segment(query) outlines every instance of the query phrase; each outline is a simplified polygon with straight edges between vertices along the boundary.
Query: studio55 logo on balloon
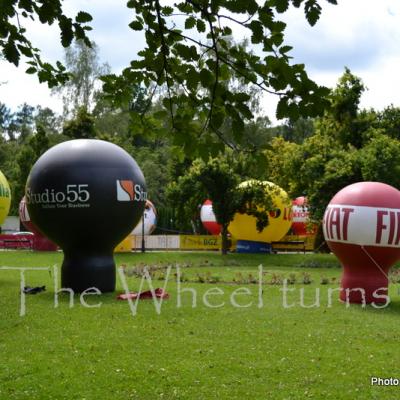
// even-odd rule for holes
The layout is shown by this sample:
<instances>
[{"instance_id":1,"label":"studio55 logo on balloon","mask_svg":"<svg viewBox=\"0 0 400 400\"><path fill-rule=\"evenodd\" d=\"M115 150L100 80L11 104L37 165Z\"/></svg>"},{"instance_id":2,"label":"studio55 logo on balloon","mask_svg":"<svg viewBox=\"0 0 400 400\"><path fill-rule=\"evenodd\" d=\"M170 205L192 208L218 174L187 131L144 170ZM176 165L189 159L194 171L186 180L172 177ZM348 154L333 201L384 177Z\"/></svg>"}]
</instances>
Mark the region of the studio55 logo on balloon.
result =
<instances>
[{"instance_id":1,"label":"studio55 logo on balloon","mask_svg":"<svg viewBox=\"0 0 400 400\"><path fill-rule=\"evenodd\" d=\"M26 194L27 204L38 204L42 205L42 208L85 208L90 207L90 193L88 184L70 184L65 186L65 190L45 189L39 193L34 193L31 188L27 188Z\"/></svg>"},{"instance_id":2,"label":"studio55 logo on balloon","mask_svg":"<svg viewBox=\"0 0 400 400\"><path fill-rule=\"evenodd\" d=\"M30 188L28 186L26 193L27 204L38 204L47 209L58 208L86 208L90 207L90 199L99 195L102 196L104 192L93 191L95 192L91 194L89 184L67 184L63 190L45 188L42 192L36 193ZM116 180L116 200L122 202L145 201L147 198L147 193L140 184L136 184L130 180Z\"/></svg>"},{"instance_id":3,"label":"studio55 logo on balloon","mask_svg":"<svg viewBox=\"0 0 400 400\"><path fill-rule=\"evenodd\" d=\"M117 196L117 200L123 202L128 201L147 201L147 193L140 184L136 184L130 180L116 180Z\"/></svg>"}]
</instances>

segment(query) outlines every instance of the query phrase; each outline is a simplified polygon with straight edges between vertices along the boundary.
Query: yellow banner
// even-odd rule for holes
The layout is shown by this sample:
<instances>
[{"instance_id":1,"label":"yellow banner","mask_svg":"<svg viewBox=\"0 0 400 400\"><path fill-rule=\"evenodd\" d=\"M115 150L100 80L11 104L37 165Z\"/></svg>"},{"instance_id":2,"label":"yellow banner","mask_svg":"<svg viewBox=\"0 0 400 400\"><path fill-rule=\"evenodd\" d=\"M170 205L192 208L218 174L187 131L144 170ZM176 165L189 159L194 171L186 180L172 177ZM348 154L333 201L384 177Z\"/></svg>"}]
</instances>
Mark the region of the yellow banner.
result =
<instances>
[{"instance_id":1,"label":"yellow banner","mask_svg":"<svg viewBox=\"0 0 400 400\"><path fill-rule=\"evenodd\" d=\"M198 250L196 249L205 250L217 250L221 249L222 244L222 240L221 236L211 235L180 235L180 248L188 250Z\"/></svg>"},{"instance_id":2,"label":"yellow banner","mask_svg":"<svg viewBox=\"0 0 400 400\"><path fill-rule=\"evenodd\" d=\"M278 242L273 242L273 250L289 250L304 251L302 250L310 251L314 251L316 235L286 235Z\"/></svg>"}]
</instances>

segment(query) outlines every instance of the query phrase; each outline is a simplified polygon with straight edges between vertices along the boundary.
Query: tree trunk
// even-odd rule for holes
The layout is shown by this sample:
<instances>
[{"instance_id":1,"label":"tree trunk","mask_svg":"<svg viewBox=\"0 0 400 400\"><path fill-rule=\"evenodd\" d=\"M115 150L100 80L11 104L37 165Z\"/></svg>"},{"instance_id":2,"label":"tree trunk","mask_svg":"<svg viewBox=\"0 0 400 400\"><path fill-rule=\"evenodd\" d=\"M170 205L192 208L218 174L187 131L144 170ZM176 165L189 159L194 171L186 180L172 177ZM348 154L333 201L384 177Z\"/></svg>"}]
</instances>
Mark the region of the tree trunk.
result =
<instances>
[{"instance_id":1,"label":"tree trunk","mask_svg":"<svg viewBox=\"0 0 400 400\"><path fill-rule=\"evenodd\" d=\"M230 245L229 247L228 230L228 224L223 224L222 227L221 231L222 243L221 251L222 255L226 255L228 252Z\"/></svg>"},{"instance_id":2,"label":"tree trunk","mask_svg":"<svg viewBox=\"0 0 400 400\"><path fill-rule=\"evenodd\" d=\"M315 243L314 248L314 252L321 253L330 253L330 251L331 251L326 243L323 233L323 229L322 224L321 222L318 226L317 230Z\"/></svg>"}]
</instances>

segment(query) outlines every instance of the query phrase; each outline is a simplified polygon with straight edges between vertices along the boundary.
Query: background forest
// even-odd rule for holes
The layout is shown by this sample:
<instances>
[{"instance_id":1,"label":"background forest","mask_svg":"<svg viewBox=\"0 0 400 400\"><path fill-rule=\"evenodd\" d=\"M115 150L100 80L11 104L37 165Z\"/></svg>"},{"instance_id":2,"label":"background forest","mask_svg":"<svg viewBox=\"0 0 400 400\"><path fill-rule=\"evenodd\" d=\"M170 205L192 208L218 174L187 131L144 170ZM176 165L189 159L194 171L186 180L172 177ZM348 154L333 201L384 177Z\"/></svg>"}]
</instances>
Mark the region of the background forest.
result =
<instances>
[{"instance_id":1,"label":"background forest","mask_svg":"<svg viewBox=\"0 0 400 400\"><path fill-rule=\"evenodd\" d=\"M255 88L248 89L240 77L232 76L227 84L231 91L248 92L247 106L256 117L244 122L244 135L235 136L234 121L225 119L219 131L223 138L217 143L210 143L215 149L190 149L187 140L182 146L169 132L169 122L156 117L161 109L162 89L149 94L143 86L135 85L123 89L130 96L117 103L102 88L107 86L107 79L101 78L109 72L108 65L99 61L96 44L89 48L80 40L66 50L64 62L71 79L52 91L55 96L61 96L64 104L63 114L59 115L51 109L24 103L15 110L8 108L6 98L0 102L0 168L11 184L13 200L10 215L18 215L18 204L24 193L25 182L35 160L50 147L65 140L80 138L99 138L118 144L134 157L143 171L147 181L149 196L156 206L159 213L158 232L202 232L198 219L198 209L203 193L186 193L180 185L180 177L194 175L200 163L212 163L217 168L229 165L230 172L239 181L251 178L273 181L287 191L293 198L302 195L308 196L315 219L319 219L331 197L345 185L362 180L378 180L400 188L400 109L389 104L384 110L359 109L360 98L366 89L361 80L346 68L328 97L330 103L322 117L287 120L273 127L268 115L263 115L260 104L262 93ZM146 119L140 119L141 112L146 112ZM188 124L188 136L192 127ZM248 46L246 41L239 46Z\"/></svg>"}]
</instances>

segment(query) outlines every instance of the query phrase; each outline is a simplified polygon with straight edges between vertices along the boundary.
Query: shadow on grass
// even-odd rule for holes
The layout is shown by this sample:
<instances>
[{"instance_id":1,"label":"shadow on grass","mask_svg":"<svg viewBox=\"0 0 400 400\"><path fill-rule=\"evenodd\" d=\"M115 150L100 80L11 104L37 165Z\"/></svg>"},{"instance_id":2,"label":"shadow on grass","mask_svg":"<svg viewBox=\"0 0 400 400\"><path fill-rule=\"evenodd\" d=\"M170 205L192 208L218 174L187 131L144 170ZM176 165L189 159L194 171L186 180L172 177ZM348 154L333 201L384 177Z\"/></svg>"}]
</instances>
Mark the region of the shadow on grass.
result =
<instances>
[{"instance_id":1,"label":"shadow on grass","mask_svg":"<svg viewBox=\"0 0 400 400\"><path fill-rule=\"evenodd\" d=\"M99 295L95 295L87 294L84 297L84 301L90 304L93 303L101 302L104 304L108 304L117 303L116 295L120 292L118 291L111 293L103 293ZM36 296L40 296L40 300L43 302L47 302L53 306L54 306L56 297L54 291L50 290L36 295L28 295L33 297ZM58 294L57 299L60 307L64 305L68 306L70 301L70 294L66 292L62 292ZM81 303L81 293L74 293L74 305Z\"/></svg>"}]
</instances>

